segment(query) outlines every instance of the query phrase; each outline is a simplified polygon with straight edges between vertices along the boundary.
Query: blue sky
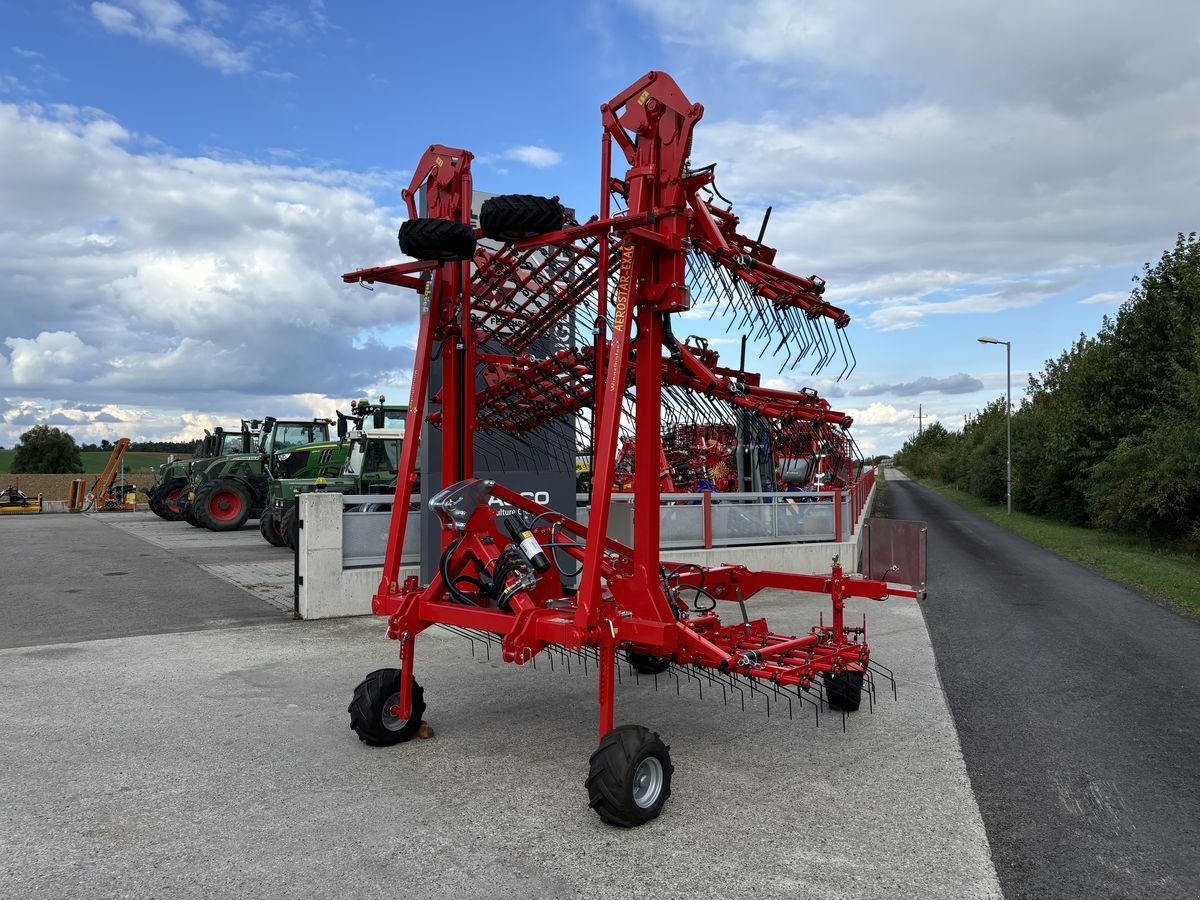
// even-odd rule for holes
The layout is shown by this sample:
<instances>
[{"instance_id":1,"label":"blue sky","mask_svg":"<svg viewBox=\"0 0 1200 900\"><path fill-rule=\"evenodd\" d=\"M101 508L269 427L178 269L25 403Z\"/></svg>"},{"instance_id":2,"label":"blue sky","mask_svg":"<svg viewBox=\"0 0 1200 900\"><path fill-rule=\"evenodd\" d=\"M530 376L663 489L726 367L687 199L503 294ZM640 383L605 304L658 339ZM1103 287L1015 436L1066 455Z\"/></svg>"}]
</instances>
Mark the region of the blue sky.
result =
<instances>
[{"instance_id":1,"label":"blue sky","mask_svg":"<svg viewBox=\"0 0 1200 900\"><path fill-rule=\"evenodd\" d=\"M813 386L856 417L858 442L867 450L893 451L914 427L917 406L952 427L1004 388L1004 350L975 343L983 333L1013 340L1014 385L1116 309L1139 269L1196 224L1200 195L1200 17L1193 3L1163 2L1151 16L1121 3L1045 2L988 7L947 2L858 8L794 0L627 0L569 3L459 3L442 9L389 2L236 3L213 0L110 0L98 2L0 0L0 444L8 446L34 421L58 421L82 438L183 436L245 414L323 412L365 390L403 394L410 375L414 296L391 288L370 293L340 285L340 271L398 260L399 190L424 146L436 141L475 151L477 190L558 194L583 216L596 211L600 104L649 69L666 69L707 112L697 131L693 163L717 162L718 184L747 224L774 208L767 236L789 269L825 276L831 299L848 309L858 368L846 383L760 364L781 386Z\"/></svg>"}]
</instances>

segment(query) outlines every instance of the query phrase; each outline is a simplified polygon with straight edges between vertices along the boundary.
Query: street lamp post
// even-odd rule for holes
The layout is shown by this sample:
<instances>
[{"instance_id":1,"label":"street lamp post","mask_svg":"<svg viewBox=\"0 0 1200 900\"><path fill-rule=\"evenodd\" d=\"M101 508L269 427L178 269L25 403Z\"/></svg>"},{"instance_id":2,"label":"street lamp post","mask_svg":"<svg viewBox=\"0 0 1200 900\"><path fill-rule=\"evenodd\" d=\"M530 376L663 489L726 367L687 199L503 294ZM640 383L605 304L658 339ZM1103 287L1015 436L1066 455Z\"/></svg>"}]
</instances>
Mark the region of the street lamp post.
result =
<instances>
[{"instance_id":1,"label":"street lamp post","mask_svg":"<svg viewBox=\"0 0 1200 900\"><path fill-rule=\"evenodd\" d=\"M1012 436L1011 429L1012 413L1011 390L1011 342L989 337L979 337L978 342L988 344L1002 344L1006 346L1007 372L1007 453L1006 489L1007 511L1010 515L1012 511Z\"/></svg>"}]
</instances>

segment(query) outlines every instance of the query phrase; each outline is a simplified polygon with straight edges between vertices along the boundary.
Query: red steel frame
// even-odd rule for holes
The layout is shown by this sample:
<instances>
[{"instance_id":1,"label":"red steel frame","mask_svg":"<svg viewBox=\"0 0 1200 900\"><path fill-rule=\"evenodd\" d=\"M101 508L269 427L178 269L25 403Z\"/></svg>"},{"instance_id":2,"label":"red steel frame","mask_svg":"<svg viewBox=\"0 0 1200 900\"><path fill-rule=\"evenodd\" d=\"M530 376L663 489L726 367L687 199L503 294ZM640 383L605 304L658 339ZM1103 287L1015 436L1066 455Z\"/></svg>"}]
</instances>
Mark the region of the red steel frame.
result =
<instances>
[{"instance_id":1,"label":"red steel frame","mask_svg":"<svg viewBox=\"0 0 1200 900\"><path fill-rule=\"evenodd\" d=\"M686 168L694 128L704 114L665 73L650 72L601 107L603 125L600 215L591 222L520 242L495 254L481 248L473 265L481 272L507 252L520 254L540 247L591 246L601 333L589 369L595 402L591 520L586 527L498 484L472 481L477 405L474 374L481 359L476 341L491 298L472 277L473 262L416 262L348 273L346 282L383 282L422 291L419 335L403 452L383 574L373 601L374 613L388 617L388 636L398 642L402 670L413 672L415 638L433 623L479 630L502 636L503 659L520 665L552 645L599 650L599 735L614 726L614 672L619 648L804 691L824 675L865 671L870 656L864 629L844 625L846 598L919 597L919 589L846 575L836 561L829 576L751 571L741 566L676 565L661 560L658 508L662 451L661 408L664 377L741 403L774 404L786 415L822 421L841 416L809 392L794 394L740 383L670 338L666 316L689 309L686 256L697 245L781 314L828 319L842 329L850 317L821 299L821 279L798 277L773 266L774 251L737 234L735 218L713 207L698 193L712 181L712 170L692 172ZM401 555L435 342L441 342L441 411L430 416L443 429L443 485L463 499L464 516L441 531L444 565L426 586L413 577L399 583ZM577 590L569 591L556 567L523 583L510 584L505 609L461 602L460 580L490 569L512 541L480 491L535 518L534 534L581 564ZM825 594L831 599L832 620L799 637L772 634L762 618L724 626L715 612L689 611L680 595L699 587L718 599L739 603L768 588ZM428 217L470 222L472 153L435 144L425 152L404 195L411 216L416 217L415 192L424 186ZM631 386L635 392L635 519L632 548L606 537L623 403ZM412 679L402 677L396 716L408 719L412 710ZM612 176L612 143L629 164L623 179ZM613 192L626 198L627 210L614 217L609 204ZM607 296L614 265L617 278L615 297Z\"/></svg>"}]
</instances>

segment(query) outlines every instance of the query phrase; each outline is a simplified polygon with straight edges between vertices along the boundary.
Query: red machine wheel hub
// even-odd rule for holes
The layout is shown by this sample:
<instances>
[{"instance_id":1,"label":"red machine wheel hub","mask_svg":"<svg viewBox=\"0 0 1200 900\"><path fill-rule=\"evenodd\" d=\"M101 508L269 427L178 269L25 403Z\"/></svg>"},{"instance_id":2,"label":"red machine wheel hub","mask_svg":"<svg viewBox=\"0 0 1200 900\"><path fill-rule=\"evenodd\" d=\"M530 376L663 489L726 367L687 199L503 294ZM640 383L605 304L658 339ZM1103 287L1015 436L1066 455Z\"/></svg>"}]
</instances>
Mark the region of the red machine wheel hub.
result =
<instances>
[{"instance_id":1,"label":"red machine wheel hub","mask_svg":"<svg viewBox=\"0 0 1200 900\"><path fill-rule=\"evenodd\" d=\"M236 492L229 490L220 490L215 493L209 502L209 514L215 519L222 521L230 521L236 518L242 512L242 499Z\"/></svg>"}]
</instances>

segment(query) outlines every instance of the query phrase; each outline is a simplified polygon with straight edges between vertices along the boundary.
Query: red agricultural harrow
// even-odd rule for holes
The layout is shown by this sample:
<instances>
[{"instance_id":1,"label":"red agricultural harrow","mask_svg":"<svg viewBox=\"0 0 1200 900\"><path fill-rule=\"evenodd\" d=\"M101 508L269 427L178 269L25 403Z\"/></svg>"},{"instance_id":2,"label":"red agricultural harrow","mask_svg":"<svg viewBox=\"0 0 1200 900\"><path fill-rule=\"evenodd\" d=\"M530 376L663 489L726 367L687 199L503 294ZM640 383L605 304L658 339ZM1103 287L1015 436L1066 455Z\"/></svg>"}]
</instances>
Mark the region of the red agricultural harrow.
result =
<instances>
[{"instance_id":1,"label":"red agricultural harrow","mask_svg":"<svg viewBox=\"0 0 1200 900\"><path fill-rule=\"evenodd\" d=\"M854 361L843 333L850 317L822 299L823 280L795 276L774 265L775 250L742 234L730 209L718 207L713 168L690 168L692 134L703 113L665 73L651 72L604 105L599 214L582 224L568 218L557 200L518 194L491 198L482 205L478 231L471 226L471 152L435 145L426 150L404 195L410 217L399 230L400 247L414 262L348 273L348 283L386 283L420 291L421 317L406 433L383 576L372 604L399 645L400 668L375 671L357 687L350 709L351 726L368 744L391 745L414 737L426 708L422 689L413 677L415 640L431 624L501 644L503 660L522 665L544 652L582 654L599 665L599 741L586 782L591 807L609 824L634 827L657 816L670 793L673 765L660 736L640 725L614 726L614 693L619 653L639 672L684 671L738 691L744 686L843 711L857 710L874 670L863 628L845 623L847 598L917 597L918 589L847 575L835 560L829 576L753 571L734 565L673 564L660 559L659 495L662 486L663 431L706 427L717 439L750 413L796 456L848 445L849 419L812 393L764 388L756 375L721 367L702 339L676 340L671 316L693 310L723 311L793 367L806 360L818 369L840 358L844 375ZM593 472L591 518L587 526L473 472L478 436L575 457L580 432L590 444ZM438 572L423 586L414 576L399 582L400 560L423 420L441 430L443 485L427 506L442 524ZM771 633L764 619L749 619L744 601L769 588L828 595L833 615L799 637ZM606 537L621 438L631 442L635 520L632 547ZM425 410L430 372L441 366L442 387ZM727 625L715 611L718 600L737 605L737 621ZM570 419L578 426L565 439L555 424ZM628 167L613 175L613 147ZM426 210L419 218L416 201L423 187Z\"/></svg>"}]
</instances>

